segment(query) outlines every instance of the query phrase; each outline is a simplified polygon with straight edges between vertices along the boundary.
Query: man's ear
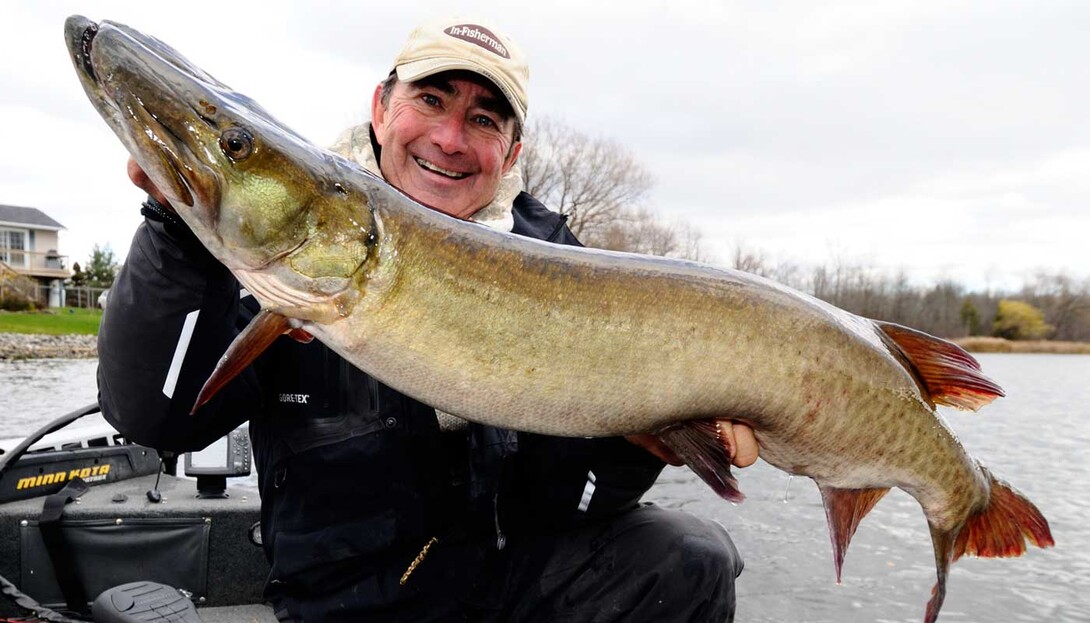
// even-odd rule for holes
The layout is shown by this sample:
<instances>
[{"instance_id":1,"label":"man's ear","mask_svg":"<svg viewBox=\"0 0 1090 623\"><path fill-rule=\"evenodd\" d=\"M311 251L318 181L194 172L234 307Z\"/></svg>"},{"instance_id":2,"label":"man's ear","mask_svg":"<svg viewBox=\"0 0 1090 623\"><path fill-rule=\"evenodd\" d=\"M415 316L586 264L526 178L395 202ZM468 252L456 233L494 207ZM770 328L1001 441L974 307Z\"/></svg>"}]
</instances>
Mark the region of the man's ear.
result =
<instances>
[{"instance_id":1,"label":"man's ear","mask_svg":"<svg viewBox=\"0 0 1090 623\"><path fill-rule=\"evenodd\" d=\"M375 88L372 99L371 124L377 141L381 146L384 141L385 117L386 109L382 102L382 94L383 86L381 82Z\"/></svg>"},{"instance_id":2,"label":"man's ear","mask_svg":"<svg viewBox=\"0 0 1090 623\"><path fill-rule=\"evenodd\" d=\"M503 175L507 173L515 163L524 143L520 142L515 143L505 161L502 171Z\"/></svg>"}]
</instances>

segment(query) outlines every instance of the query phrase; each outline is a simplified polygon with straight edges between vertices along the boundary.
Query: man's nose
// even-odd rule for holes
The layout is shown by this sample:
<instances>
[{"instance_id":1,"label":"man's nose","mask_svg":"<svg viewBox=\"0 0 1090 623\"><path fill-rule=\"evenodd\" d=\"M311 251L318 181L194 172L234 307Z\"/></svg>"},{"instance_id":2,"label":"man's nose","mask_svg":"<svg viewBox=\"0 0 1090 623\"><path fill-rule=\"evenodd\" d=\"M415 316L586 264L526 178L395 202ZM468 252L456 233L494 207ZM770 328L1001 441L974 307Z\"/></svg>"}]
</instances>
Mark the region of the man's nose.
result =
<instances>
[{"instance_id":1,"label":"man's nose","mask_svg":"<svg viewBox=\"0 0 1090 623\"><path fill-rule=\"evenodd\" d=\"M432 133L432 141L447 154L456 154L465 152L467 148L465 120L456 115L445 115L434 127Z\"/></svg>"}]
</instances>

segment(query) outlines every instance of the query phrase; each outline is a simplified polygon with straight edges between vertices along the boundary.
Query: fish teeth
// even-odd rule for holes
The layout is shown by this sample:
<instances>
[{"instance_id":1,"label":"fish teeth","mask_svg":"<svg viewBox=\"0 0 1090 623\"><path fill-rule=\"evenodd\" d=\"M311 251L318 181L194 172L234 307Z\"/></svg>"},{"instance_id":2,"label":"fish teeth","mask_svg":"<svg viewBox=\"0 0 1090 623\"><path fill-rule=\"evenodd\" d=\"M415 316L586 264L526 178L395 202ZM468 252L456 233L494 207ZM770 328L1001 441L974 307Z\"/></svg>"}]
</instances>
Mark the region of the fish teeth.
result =
<instances>
[{"instance_id":1,"label":"fish teeth","mask_svg":"<svg viewBox=\"0 0 1090 623\"><path fill-rule=\"evenodd\" d=\"M432 163L421 158L417 157L416 160L417 164L431 171L456 179L461 179L467 176L467 173L452 171L444 169Z\"/></svg>"}]
</instances>

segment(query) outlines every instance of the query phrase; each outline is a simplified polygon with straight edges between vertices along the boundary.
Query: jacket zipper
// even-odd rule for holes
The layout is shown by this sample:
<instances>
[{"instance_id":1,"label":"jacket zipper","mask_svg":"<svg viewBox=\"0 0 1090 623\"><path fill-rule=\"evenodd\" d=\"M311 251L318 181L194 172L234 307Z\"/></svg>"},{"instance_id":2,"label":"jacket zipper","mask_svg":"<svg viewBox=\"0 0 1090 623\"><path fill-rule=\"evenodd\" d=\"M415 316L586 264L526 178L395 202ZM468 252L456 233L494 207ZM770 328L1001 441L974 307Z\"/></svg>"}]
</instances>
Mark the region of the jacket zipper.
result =
<instances>
[{"instance_id":1,"label":"jacket zipper","mask_svg":"<svg viewBox=\"0 0 1090 623\"><path fill-rule=\"evenodd\" d=\"M554 242L559 235L567 221L568 217L566 214L560 214L557 224L553 230L545 240L549 242Z\"/></svg>"}]
</instances>

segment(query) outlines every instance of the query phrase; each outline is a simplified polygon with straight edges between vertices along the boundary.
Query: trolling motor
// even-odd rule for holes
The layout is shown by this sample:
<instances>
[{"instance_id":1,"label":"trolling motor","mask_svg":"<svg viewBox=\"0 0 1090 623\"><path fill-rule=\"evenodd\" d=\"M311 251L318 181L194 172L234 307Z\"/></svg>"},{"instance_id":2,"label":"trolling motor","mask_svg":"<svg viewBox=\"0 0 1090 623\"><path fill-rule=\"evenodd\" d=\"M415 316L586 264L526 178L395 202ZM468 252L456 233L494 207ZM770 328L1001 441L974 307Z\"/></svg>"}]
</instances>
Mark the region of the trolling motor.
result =
<instances>
[{"instance_id":1,"label":"trolling motor","mask_svg":"<svg viewBox=\"0 0 1090 623\"><path fill-rule=\"evenodd\" d=\"M71 541L74 533L60 531L65 506L78 500L86 503L84 494L100 485L165 471L174 476L180 456L132 444L115 432L92 429L75 434L56 434L59 430L85 416L100 412L98 404L92 404L52 421L17 444L0 443L0 504L19 504L32 497L47 496L40 517L24 519L22 530L38 536L31 551L24 548L23 561L32 560L33 569L52 568L61 595L52 596L48 606L24 592L26 585L21 588L0 575L0 595L32 616L18 621L49 621L54 623L164 621L200 623L192 593L158 582L146 581L128 582L102 590L101 577L96 591L101 591L88 608L89 596L77 573L78 553L90 543L85 540ZM239 429L202 451L184 455L187 476L197 477L197 498L226 498L225 477L250 474L250 444L245 429ZM184 522L167 532L174 538L166 547L183 547L187 553L201 538L207 547L207 523L225 518L205 505L193 517L165 518L169 522ZM117 518L117 542L133 544L133 537L147 538L146 517ZM157 478L146 494L151 503L165 503ZM125 493L95 503L131 504ZM170 559L176 575L192 560ZM236 522L243 518L236 509L228 512L228 521ZM150 547L162 547L164 540L139 541ZM32 577L38 596L43 590L37 574ZM6 612L0 610L0 623L10 621ZM239 560L238 552L232 551L232 560ZM194 535L198 541L185 540ZM205 603L204 593L198 600Z\"/></svg>"},{"instance_id":2,"label":"trolling motor","mask_svg":"<svg viewBox=\"0 0 1090 623\"><path fill-rule=\"evenodd\" d=\"M202 622L190 597L185 592L163 584L152 582L133 582L109 589L100 594L92 605L91 611L94 623L168 623L198 623Z\"/></svg>"}]
</instances>

